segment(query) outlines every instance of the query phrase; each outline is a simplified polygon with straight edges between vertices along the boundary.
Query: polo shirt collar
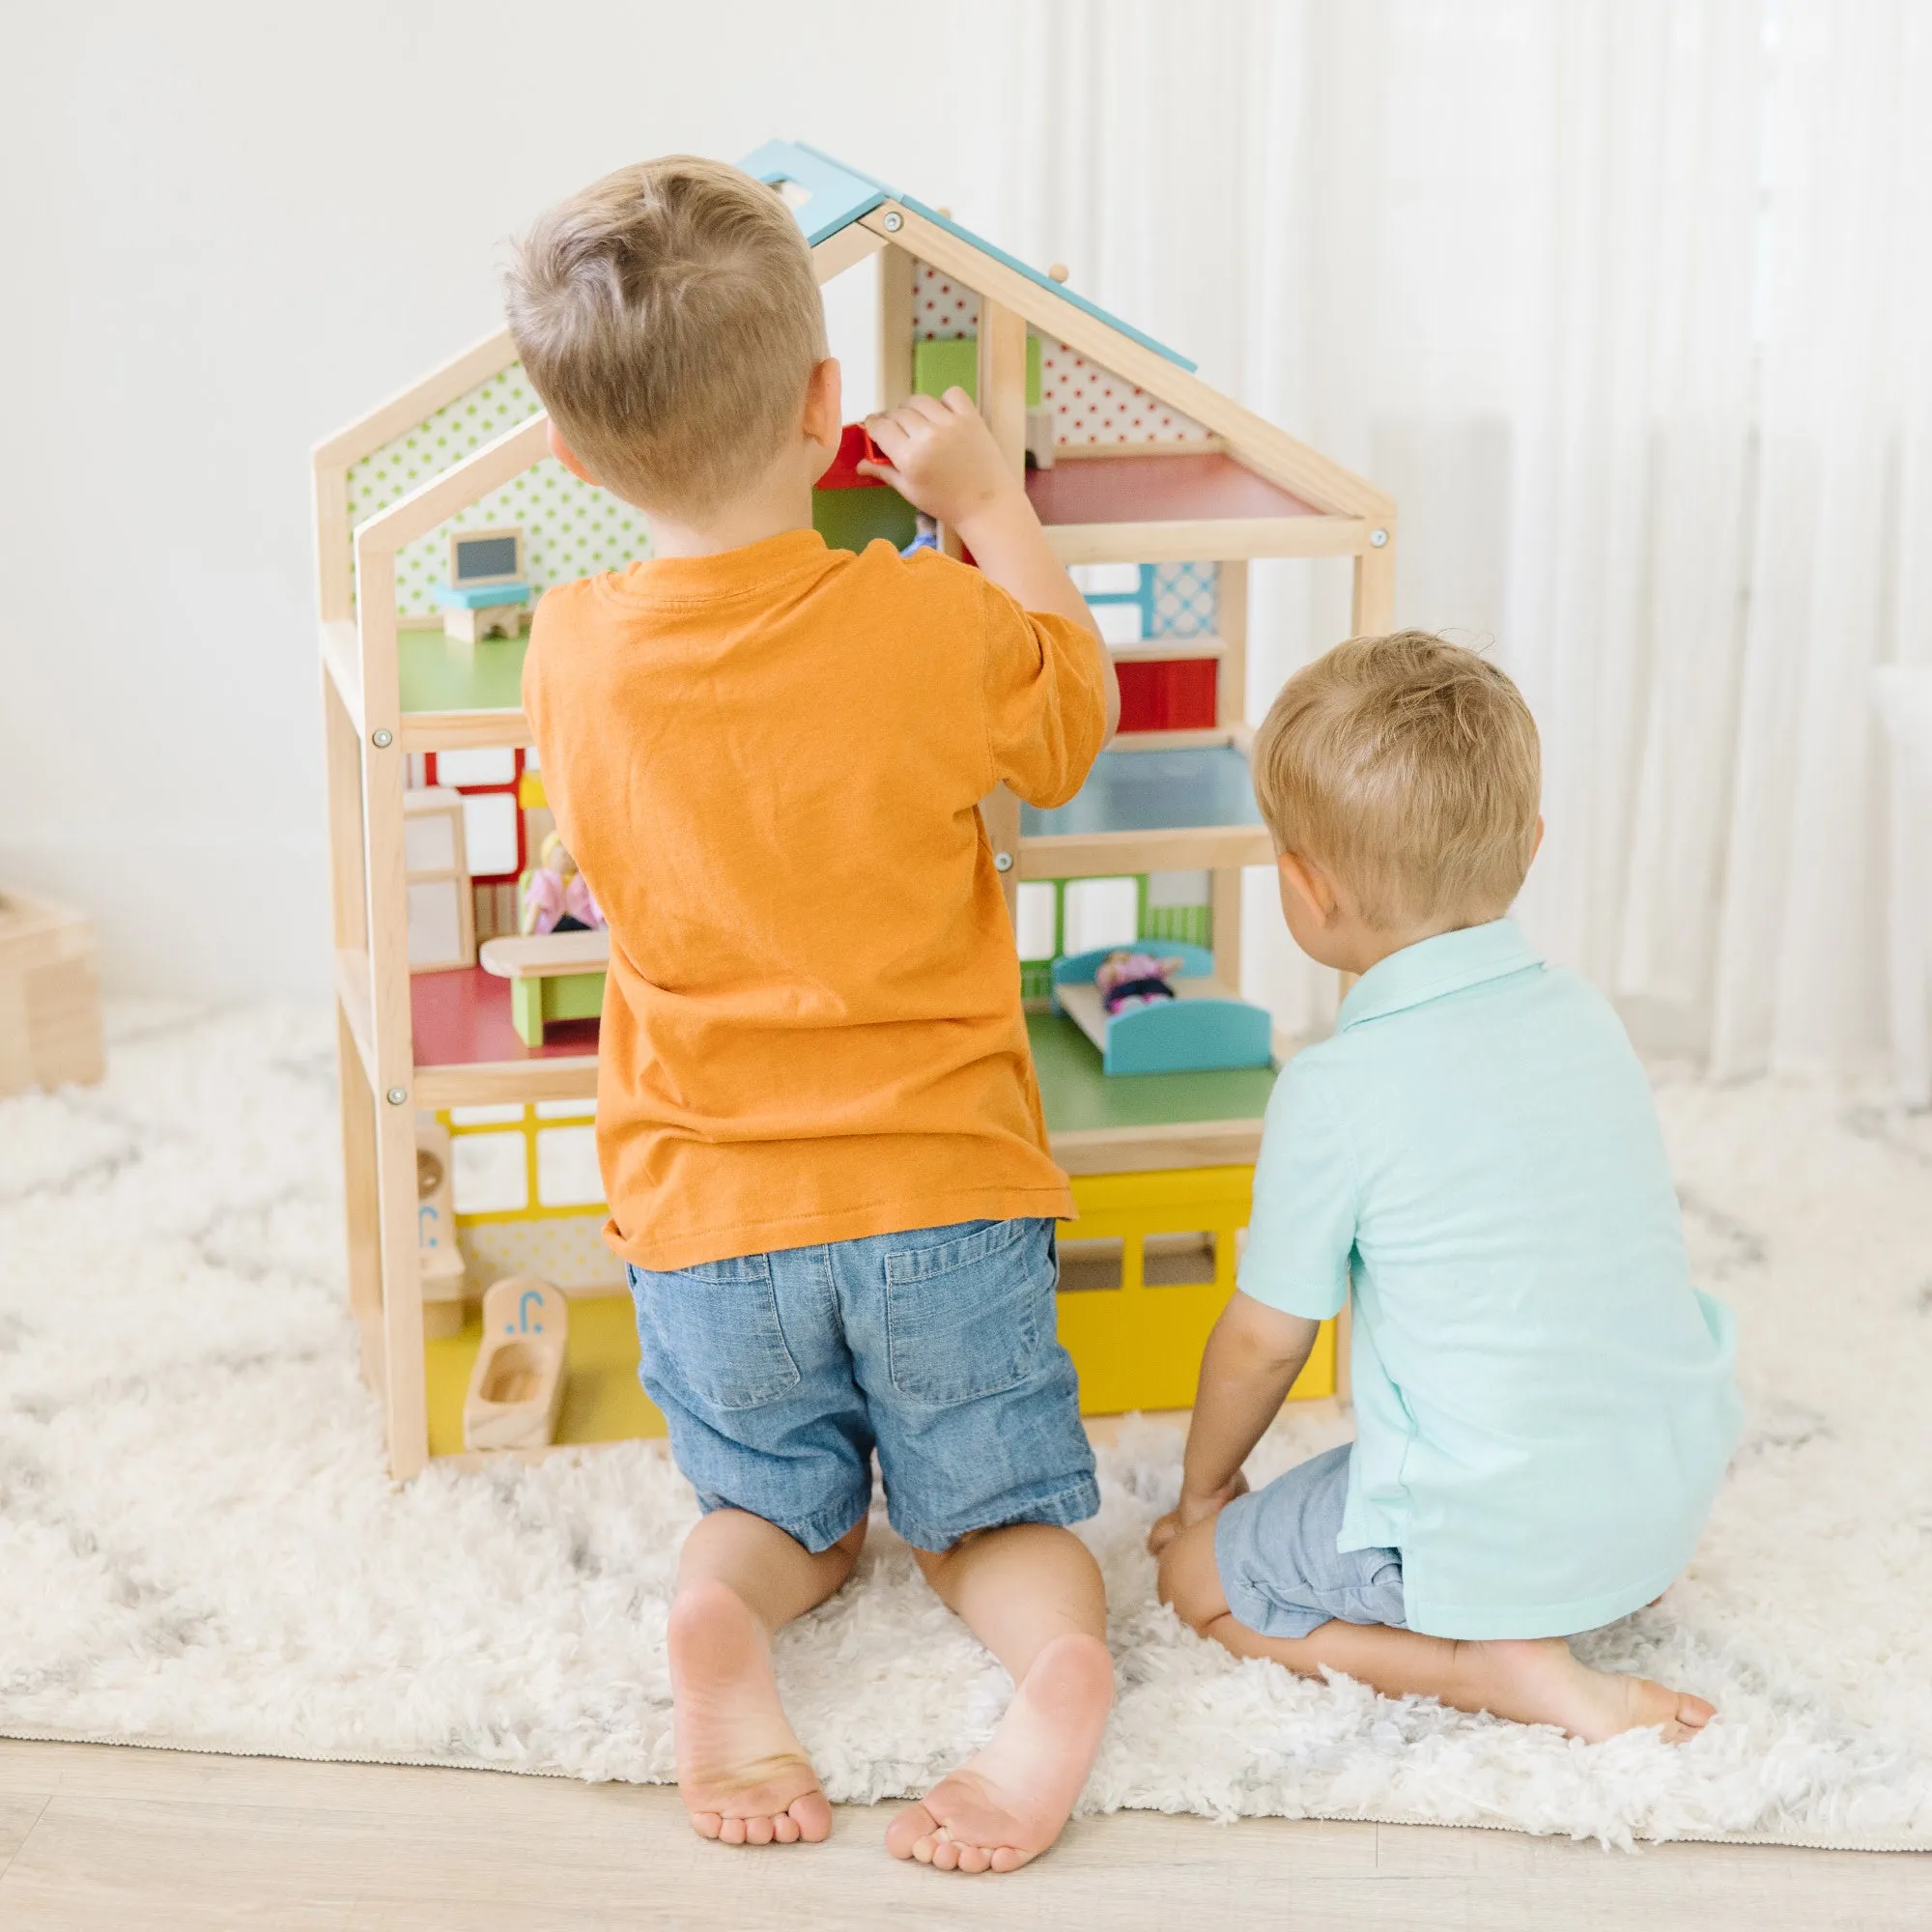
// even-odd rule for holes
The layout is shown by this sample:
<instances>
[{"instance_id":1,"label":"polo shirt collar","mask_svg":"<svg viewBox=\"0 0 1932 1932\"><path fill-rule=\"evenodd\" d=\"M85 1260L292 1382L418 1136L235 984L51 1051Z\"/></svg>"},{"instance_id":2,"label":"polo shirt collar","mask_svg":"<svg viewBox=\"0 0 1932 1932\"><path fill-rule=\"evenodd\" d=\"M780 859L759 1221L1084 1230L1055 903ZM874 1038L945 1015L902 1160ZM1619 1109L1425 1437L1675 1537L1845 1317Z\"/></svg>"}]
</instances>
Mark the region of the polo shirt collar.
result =
<instances>
[{"instance_id":1,"label":"polo shirt collar","mask_svg":"<svg viewBox=\"0 0 1932 1932\"><path fill-rule=\"evenodd\" d=\"M1337 1018L1337 1031L1543 964L1514 921L1504 919L1432 936L1388 955L1364 974L1343 1000Z\"/></svg>"}]
</instances>

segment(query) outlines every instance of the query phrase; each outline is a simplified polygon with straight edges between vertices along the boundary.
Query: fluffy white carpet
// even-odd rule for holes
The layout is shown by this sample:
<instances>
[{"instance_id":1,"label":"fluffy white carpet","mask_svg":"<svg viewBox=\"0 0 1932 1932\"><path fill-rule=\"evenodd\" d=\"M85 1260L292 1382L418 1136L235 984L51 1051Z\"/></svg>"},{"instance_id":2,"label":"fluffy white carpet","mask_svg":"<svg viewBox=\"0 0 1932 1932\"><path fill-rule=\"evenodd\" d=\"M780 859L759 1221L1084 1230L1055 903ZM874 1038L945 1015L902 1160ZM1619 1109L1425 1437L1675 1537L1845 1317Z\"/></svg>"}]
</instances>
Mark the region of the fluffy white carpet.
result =
<instances>
[{"instance_id":1,"label":"fluffy white carpet","mask_svg":"<svg viewBox=\"0 0 1932 1932\"><path fill-rule=\"evenodd\" d=\"M383 1478L375 1404L358 1379L340 1282L331 1059L318 1012L124 1012L105 1088L0 1103L0 1731L299 1755L450 1762L594 1778L666 1779L672 1764L663 1634L674 1552L694 1506L669 1462L644 1444L476 1477L434 1470L400 1493ZM1860 1846L1932 1846L1932 1122L1843 1091L1764 1084L1725 1091L1664 1075L1659 1089L1701 1277L1739 1310L1750 1426L1695 1566L1658 1608L1586 1639L1590 1658L1695 1689L1719 1704L1719 1720L1681 1750L1637 1734L1599 1746L1229 1660L1155 1605L1143 1533L1178 1487L1178 1436L1137 1424L1105 1459L1103 1513L1086 1532L1107 1570L1122 1694L1086 1805L1499 1825L1625 1842L1643 1837L1752 1835ZM781 1675L799 1730L835 1799L870 1800L920 1788L977 1745L1004 1703L1007 1680L923 1587L883 1523L851 1588L781 1640ZM1278 1428L1255 1460L1259 1478L1346 1432L1331 1405L1309 1405Z\"/></svg>"}]
</instances>

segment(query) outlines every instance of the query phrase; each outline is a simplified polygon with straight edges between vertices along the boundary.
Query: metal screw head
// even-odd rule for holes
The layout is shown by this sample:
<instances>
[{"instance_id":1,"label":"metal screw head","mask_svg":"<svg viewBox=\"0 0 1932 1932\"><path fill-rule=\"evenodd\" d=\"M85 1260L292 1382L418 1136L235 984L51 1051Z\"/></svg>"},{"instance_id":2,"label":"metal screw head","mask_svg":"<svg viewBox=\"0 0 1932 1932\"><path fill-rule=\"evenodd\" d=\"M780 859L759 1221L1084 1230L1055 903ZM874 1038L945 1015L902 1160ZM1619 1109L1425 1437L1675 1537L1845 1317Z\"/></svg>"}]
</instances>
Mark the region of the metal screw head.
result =
<instances>
[{"instance_id":1,"label":"metal screw head","mask_svg":"<svg viewBox=\"0 0 1932 1932\"><path fill-rule=\"evenodd\" d=\"M884 215L882 224L887 233L897 233L903 227L903 217L898 212L889 212Z\"/></svg>"},{"instance_id":2,"label":"metal screw head","mask_svg":"<svg viewBox=\"0 0 1932 1932\"><path fill-rule=\"evenodd\" d=\"M389 1105L400 1106L405 1103L408 1097L408 1090L401 1086L388 1088L385 1097Z\"/></svg>"},{"instance_id":3,"label":"metal screw head","mask_svg":"<svg viewBox=\"0 0 1932 1932\"><path fill-rule=\"evenodd\" d=\"M379 728L371 734L371 742L377 749L386 749L392 742L392 734L387 728Z\"/></svg>"},{"instance_id":4,"label":"metal screw head","mask_svg":"<svg viewBox=\"0 0 1932 1932\"><path fill-rule=\"evenodd\" d=\"M1388 533L1386 529L1377 528L1371 532L1370 541L1372 547L1378 548L1385 547L1388 541Z\"/></svg>"},{"instance_id":5,"label":"metal screw head","mask_svg":"<svg viewBox=\"0 0 1932 1932\"><path fill-rule=\"evenodd\" d=\"M1003 851L996 854L994 864L998 871L1004 873L1011 869L1014 862L1013 855L1009 852Z\"/></svg>"}]
</instances>

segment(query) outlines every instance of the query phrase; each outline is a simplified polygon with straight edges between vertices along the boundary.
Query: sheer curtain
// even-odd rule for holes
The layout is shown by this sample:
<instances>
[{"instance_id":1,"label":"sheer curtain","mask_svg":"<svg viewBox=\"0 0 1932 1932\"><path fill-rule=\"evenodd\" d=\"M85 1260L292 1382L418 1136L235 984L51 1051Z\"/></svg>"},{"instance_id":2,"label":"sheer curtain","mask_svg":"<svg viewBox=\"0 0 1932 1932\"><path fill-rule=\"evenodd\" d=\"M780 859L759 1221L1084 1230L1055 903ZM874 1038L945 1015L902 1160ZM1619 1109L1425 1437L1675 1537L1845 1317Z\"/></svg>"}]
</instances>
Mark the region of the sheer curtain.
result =
<instances>
[{"instance_id":1,"label":"sheer curtain","mask_svg":"<svg viewBox=\"0 0 1932 1932\"><path fill-rule=\"evenodd\" d=\"M1002 157L1000 227L1026 254L1069 262L1075 286L1189 350L1207 376L1391 490L1401 503L1398 616L1486 647L1521 682L1545 735L1548 839L1519 911L1541 944L1612 991L1650 1044L1709 1054L1720 1071L1856 1057L1882 1045L1883 788L1867 687L1873 663L1927 648L1926 241L1927 16L1912 0L1244 0L1189 10L1120 0L1065 0L1010 12L1014 133ZM1346 575L1338 565L1257 570L1251 703L1346 629ZM1332 993L1287 944L1257 876L1245 979L1292 1029L1324 1024Z\"/></svg>"}]
</instances>

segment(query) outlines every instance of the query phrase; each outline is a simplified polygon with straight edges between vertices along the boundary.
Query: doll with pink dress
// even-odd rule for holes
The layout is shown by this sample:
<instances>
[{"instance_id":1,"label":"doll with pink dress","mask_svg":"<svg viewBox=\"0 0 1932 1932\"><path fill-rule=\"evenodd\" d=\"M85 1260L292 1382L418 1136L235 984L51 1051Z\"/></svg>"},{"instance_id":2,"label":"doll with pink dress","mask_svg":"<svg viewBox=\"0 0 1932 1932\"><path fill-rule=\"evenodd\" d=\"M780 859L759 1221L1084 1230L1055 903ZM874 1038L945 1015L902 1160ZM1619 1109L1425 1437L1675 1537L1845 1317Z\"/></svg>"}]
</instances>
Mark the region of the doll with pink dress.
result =
<instances>
[{"instance_id":1,"label":"doll with pink dress","mask_svg":"<svg viewBox=\"0 0 1932 1932\"><path fill-rule=\"evenodd\" d=\"M600 929L607 923L588 887L557 832L551 832L542 842L539 865L530 875L524 896L519 929L526 935Z\"/></svg>"}]
</instances>

